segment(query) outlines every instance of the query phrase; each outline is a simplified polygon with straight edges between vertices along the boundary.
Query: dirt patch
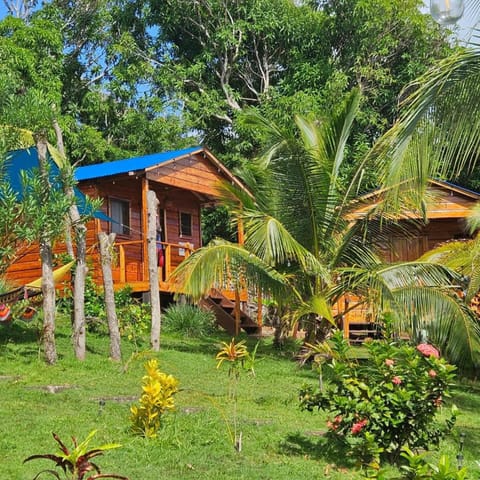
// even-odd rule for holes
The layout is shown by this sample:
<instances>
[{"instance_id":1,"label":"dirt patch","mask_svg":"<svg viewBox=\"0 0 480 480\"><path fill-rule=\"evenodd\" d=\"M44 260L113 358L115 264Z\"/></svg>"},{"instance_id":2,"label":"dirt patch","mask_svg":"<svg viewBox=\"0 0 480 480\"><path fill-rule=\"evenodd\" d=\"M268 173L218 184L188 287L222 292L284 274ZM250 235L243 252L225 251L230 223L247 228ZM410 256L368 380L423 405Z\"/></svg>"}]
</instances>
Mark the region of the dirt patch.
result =
<instances>
[{"instance_id":1,"label":"dirt patch","mask_svg":"<svg viewBox=\"0 0 480 480\"><path fill-rule=\"evenodd\" d=\"M138 401L139 397L138 395L128 395L123 396L119 396L103 397L93 398L92 401L95 401L101 404L101 403L105 404L106 402L123 403L129 403L134 401Z\"/></svg>"},{"instance_id":2,"label":"dirt patch","mask_svg":"<svg viewBox=\"0 0 480 480\"><path fill-rule=\"evenodd\" d=\"M20 380L21 377L20 376L10 375L0 375L0 381L16 381Z\"/></svg>"},{"instance_id":3,"label":"dirt patch","mask_svg":"<svg viewBox=\"0 0 480 480\"><path fill-rule=\"evenodd\" d=\"M71 385L65 384L67 385L50 385L36 386L32 386L26 387L26 388L34 390L41 390L50 393L54 394L59 393L65 390L74 389L78 388L77 386Z\"/></svg>"}]
</instances>

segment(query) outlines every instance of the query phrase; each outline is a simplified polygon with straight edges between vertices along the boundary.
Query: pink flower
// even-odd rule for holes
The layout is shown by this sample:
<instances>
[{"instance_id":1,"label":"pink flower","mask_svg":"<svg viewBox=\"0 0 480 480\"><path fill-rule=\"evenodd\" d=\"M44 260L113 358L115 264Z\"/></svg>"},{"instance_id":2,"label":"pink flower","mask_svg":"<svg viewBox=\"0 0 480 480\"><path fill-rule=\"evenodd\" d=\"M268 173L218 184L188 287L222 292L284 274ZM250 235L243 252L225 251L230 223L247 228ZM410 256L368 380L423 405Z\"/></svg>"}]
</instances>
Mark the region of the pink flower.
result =
<instances>
[{"instance_id":1,"label":"pink flower","mask_svg":"<svg viewBox=\"0 0 480 480\"><path fill-rule=\"evenodd\" d=\"M329 420L327 422L327 428L332 430L335 431L337 430L342 420L342 416L338 415L334 418L334 420L333 422Z\"/></svg>"},{"instance_id":2,"label":"pink flower","mask_svg":"<svg viewBox=\"0 0 480 480\"><path fill-rule=\"evenodd\" d=\"M389 367L393 367L394 363L395 363L394 360L390 359L386 359L385 362L386 366Z\"/></svg>"},{"instance_id":3,"label":"pink flower","mask_svg":"<svg viewBox=\"0 0 480 480\"><path fill-rule=\"evenodd\" d=\"M431 369L428 373L428 375L432 378L436 377L437 376L437 372L435 370Z\"/></svg>"},{"instance_id":4,"label":"pink flower","mask_svg":"<svg viewBox=\"0 0 480 480\"><path fill-rule=\"evenodd\" d=\"M396 385L400 385L402 382L401 378L397 376L394 376L392 379L392 383Z\"/></svg>"},{"instance_id":5,"label":"pink flower","mask_svg":"<svg viewBox=\"0 0 480 480\"><path fill-rule=\"evenodd\" d=\"M359 433L368 422L367 418L362 420L357 422L351 427L351 433L354 435Z\"/></svg>"},{"instance_id":6,"label":"pink flower","mask_svg":"<svg viewBox=\"0 0 480 480\"><path fill-rule=\"evenodd\" d=\"M417 350L425 356L428 357L432 356L435 358L439 358L440 356L439 352L436 348L429 344L421 344L417 345Z\"/></svg>"}]
</instances>

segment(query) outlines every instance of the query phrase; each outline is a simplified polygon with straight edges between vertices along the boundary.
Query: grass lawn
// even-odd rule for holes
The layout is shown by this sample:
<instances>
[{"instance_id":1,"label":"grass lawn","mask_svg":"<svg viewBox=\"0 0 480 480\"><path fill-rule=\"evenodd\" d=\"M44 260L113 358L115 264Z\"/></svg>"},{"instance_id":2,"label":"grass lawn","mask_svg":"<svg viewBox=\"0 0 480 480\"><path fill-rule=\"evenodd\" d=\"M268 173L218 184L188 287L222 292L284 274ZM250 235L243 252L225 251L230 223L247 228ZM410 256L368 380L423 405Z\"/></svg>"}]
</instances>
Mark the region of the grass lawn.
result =
<instances>
[{"instance_id":1,"label":"grass lawn","mask_svg":"<svg viewBox=\"0 0 480 480\"><path fill-rule=\"evenodd\" d=\"M123 341L124 364L119 365L108 361L108 337L89 334L87 360L82 363L74 359L70 343L68 321L60 322L57 332L58 364L48 368L42 360L37 339L37 325L18 323L0 328L0 479L30 479L43 468L51 468L54 464L46 460L36 460L23 465L22 460L32 454L55 453L57 447L50 433L55 432L69 445L71 434L82 440L93 429L99 430L91 446L112 442L122 443L122 447L108 452L97 460L103 472L127 475L131 480L186 479L267 479L284 480L327 477L333 479L362 478L362 473L346 458L330 451L322 434L325 430L325 416L321 413L310 414L299 410L296 396L303 382L316 382L316 374L307 368L299 369L289 353L273 350L270 339L262 339L257 352L256 376L243 376L240 381L238 408L239 428L243 433L243 450L238 454L230 442L227 425L231 418L232 409L227 397L228 384L227 367L216 370L215 355L221 341L231 340L220 333L215 338L185 339L163 335L159 358L161 370L179 378L181 391L176 397L177 412L168 414L157 439L147 440L132 436L129 431L129 407L139 395L144 362L148 354L133 355L135 350L129 342ZM475 383L463 383L455 386L453 400L461 411L453 436L441 444L441 452L449 454L454 462L457 451L459 432L466 432L465 463L470 468L470 478L478 477L480 470L474 462L480 458L480 387ZM398 471L389 467L386 475L391 478L398 476ZM72 387L63 389L46 389L47 385ZM257 340L249 339L248 343L253 347ZM432 458L438 458L439 452L431 452Z\"/></svg>"}]
</instances>

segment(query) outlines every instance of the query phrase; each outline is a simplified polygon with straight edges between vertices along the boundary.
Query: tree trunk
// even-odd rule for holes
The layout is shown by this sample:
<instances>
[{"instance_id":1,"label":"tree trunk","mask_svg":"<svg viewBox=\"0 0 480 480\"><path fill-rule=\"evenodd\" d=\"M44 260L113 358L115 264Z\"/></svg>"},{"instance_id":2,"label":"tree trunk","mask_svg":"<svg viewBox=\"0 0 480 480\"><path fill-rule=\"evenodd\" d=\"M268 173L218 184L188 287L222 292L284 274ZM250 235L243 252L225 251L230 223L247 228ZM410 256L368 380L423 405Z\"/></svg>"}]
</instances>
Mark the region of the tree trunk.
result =
<instances>
[{"instance_id":1,"label":"tree trunk","mask_svg":"<svg viewBox=\"0 0 480 480\"><path fill-rule=\"evenodd\" d=\"M77 359L84 360L86 353L86 331L85 308L85 290L86 278L88 271L86 259L86 236L87 228L81 218L76 202L73 201L69 211L69 222L67 222L67 229L73 226L76 249L76 265L74 277L74 292L73 299L74 303L73 328L72 338L75 355ZM61 169L63 181L64 191L67 197L71 199L75 199L75 195L70 178L73 174L71 170L71 165L67 165L62 132L56 120L53 120L53 126L56 134L57 142L57 147L65 162ZM72 253L73 257L73 248L70 246ZM68 239L71 235L66 235Z\"/></svg>"},{"instance_id":2,"label":"tree trunk","mask_svg":"<svg viewBox=\"0 0 480 480\"><path fill-rule=\"evenodd\" d=\"M104 287L105 303L110 339L110 358L115 361L121 361L121 343L119 327L116 312L112 272L112 250L116 234L111 232L108 236L105 232L100 232L98 235L100 247L100 252Z\"/></svg>"},{"instance_id":3,"label":"tree trunk","mask_svg":"<svg viewBox=\"0 0 480 480\"><path fill-rule=\"evenodd\" d=\"M42 231L40 237L40 254L42 265L42 283L43 305L43 336L45 359L48 364L56 364L57 358L55 339L55 307L56 297L53 273L53 261L52 240L48 231ZM48 191L50 187L47 164L47 143L45 137L39 134L35 136L35 140L38 154L40 172L40 176L46 191Z\"/></svg>"},{"instance_id":4,"label":"tree trunk","mask_svg":"<svg viewBox=\"0 0 480 480\"><path fill-rule=\"evenodd\" d=\"M152 324L151 325L151 348L155 351L159 351L160 347L161 313L158 267L157 236L158 207L159 202L154 191L149 190L147 194L147 213L148 221L147 244L149 280Z\"/></svg>"}]
</instances>

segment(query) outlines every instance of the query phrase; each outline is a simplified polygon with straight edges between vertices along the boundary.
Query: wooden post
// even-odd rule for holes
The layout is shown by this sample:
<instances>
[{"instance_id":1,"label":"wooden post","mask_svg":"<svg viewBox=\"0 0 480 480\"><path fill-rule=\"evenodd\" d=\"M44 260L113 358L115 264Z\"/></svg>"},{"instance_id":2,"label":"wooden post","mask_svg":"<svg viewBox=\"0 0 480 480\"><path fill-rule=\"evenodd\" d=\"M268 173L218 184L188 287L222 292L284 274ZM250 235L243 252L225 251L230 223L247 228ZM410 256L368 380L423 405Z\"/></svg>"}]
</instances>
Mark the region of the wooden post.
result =
<instances>
[{"instance_id":1,"label":"wooden post","mask_svg":"<svg viewBox=\"0 0 480 480\"><path fill-rule=\"evenodd\" d=\"M237 286L235 289L235 306L234 310L235 328L235 336L239 334L240 330L240 320L241 322L240 313L241 315L240 308L240 294Z\"/></svg>"},{"instance_id":2,"label":"wooden post","mask_svg":"<svg viewBox=\"0 0 480 480\"><path fill-rule=\"evenodd\" d=\"M160 345L161 315L159 285L158 264L157 241L157 215L159 202L154 191L147 191L147 217L148 221L147 238L147 247L148 269L150 293L151 313L151 346L154 351L159 351Z\"/></svg>"},{"instance_id":3,"label":"wooden post","mask_svg":"<svg viewBox=\"0 0 480 480\"><path fill-rule=\"evenodd\" d=\"M115 304L113 279L112 272L112 250L116 235L115 233L106 234L105 232L99 232L98 236L104 288L105 304L110 340L110 358L115 361L121 361L121 342L118 321Z\"/></svg>"},{"instance_id":4,"label":"wooden post","mask_svg":"<svg viewBox=\"0 0 480 480\"><path fill-rule=\"evenodd\" d=\"M125 284L126 282L126 264L125 253L125 249L123 245L119 245L119 259L120 279L120 283Z\"/></svg>"},{"instance_id":5,"label":"wooden post","mask_svg":"<svg viewBox=\"0 0 480 480\"><path fill-rule=\"evenodd\" d=\"M147 201L147 194L149 187L149 183L148 179L144 177L142 180L142 194L141 217L142 233L142 237L143 273L143 280L148 279L148 248L147 244L148 226Z\"/></svg>"},{"instance_id":6,"label":"wooden post","mask_svg":"<svg viewBox=\"0 0 480 480\"><path fill-rule=\"evenodd\" d=\"M262 291L260 288L258 292L257 303L257 325L260 327L264 326L263 325L263 317L262 312L263 306Z\"/></svg>"},{"instance_id":7,"label":"wooden post","mask_svg":"<svg viewBox=\"0 0 480 480\"><path fill-rule=\"evenodd\" d=\"M165 279L167 282L171 272L171 248L172 248L170 244L165 245Z\"/></svg>"},{"instance_id":8,"label":"wooden post","mask_svg":"<svg viewBox=\"0 0 480 480\"><path fill-rule=\"evenodd\" d=\"M348 298L345 294L344 301L344 313L341 318L342 318L343 330L344 338L349 341L350 333L350 327L349 322L350 312L347 311L349 307L349 303L350 303Z\"/></svg>"},{"instance_id":9,"label":"wooden post","mask_svg":"<svg viewBox=\"0 0 480 480\"><path fill-rule=\"evenodd\" d=\"M244 245L244 239L245 241L244 232L244 228L243 219L238 219L237 230L238 239L238 243L241 245Z\"/></svg>"}]
</instances>

